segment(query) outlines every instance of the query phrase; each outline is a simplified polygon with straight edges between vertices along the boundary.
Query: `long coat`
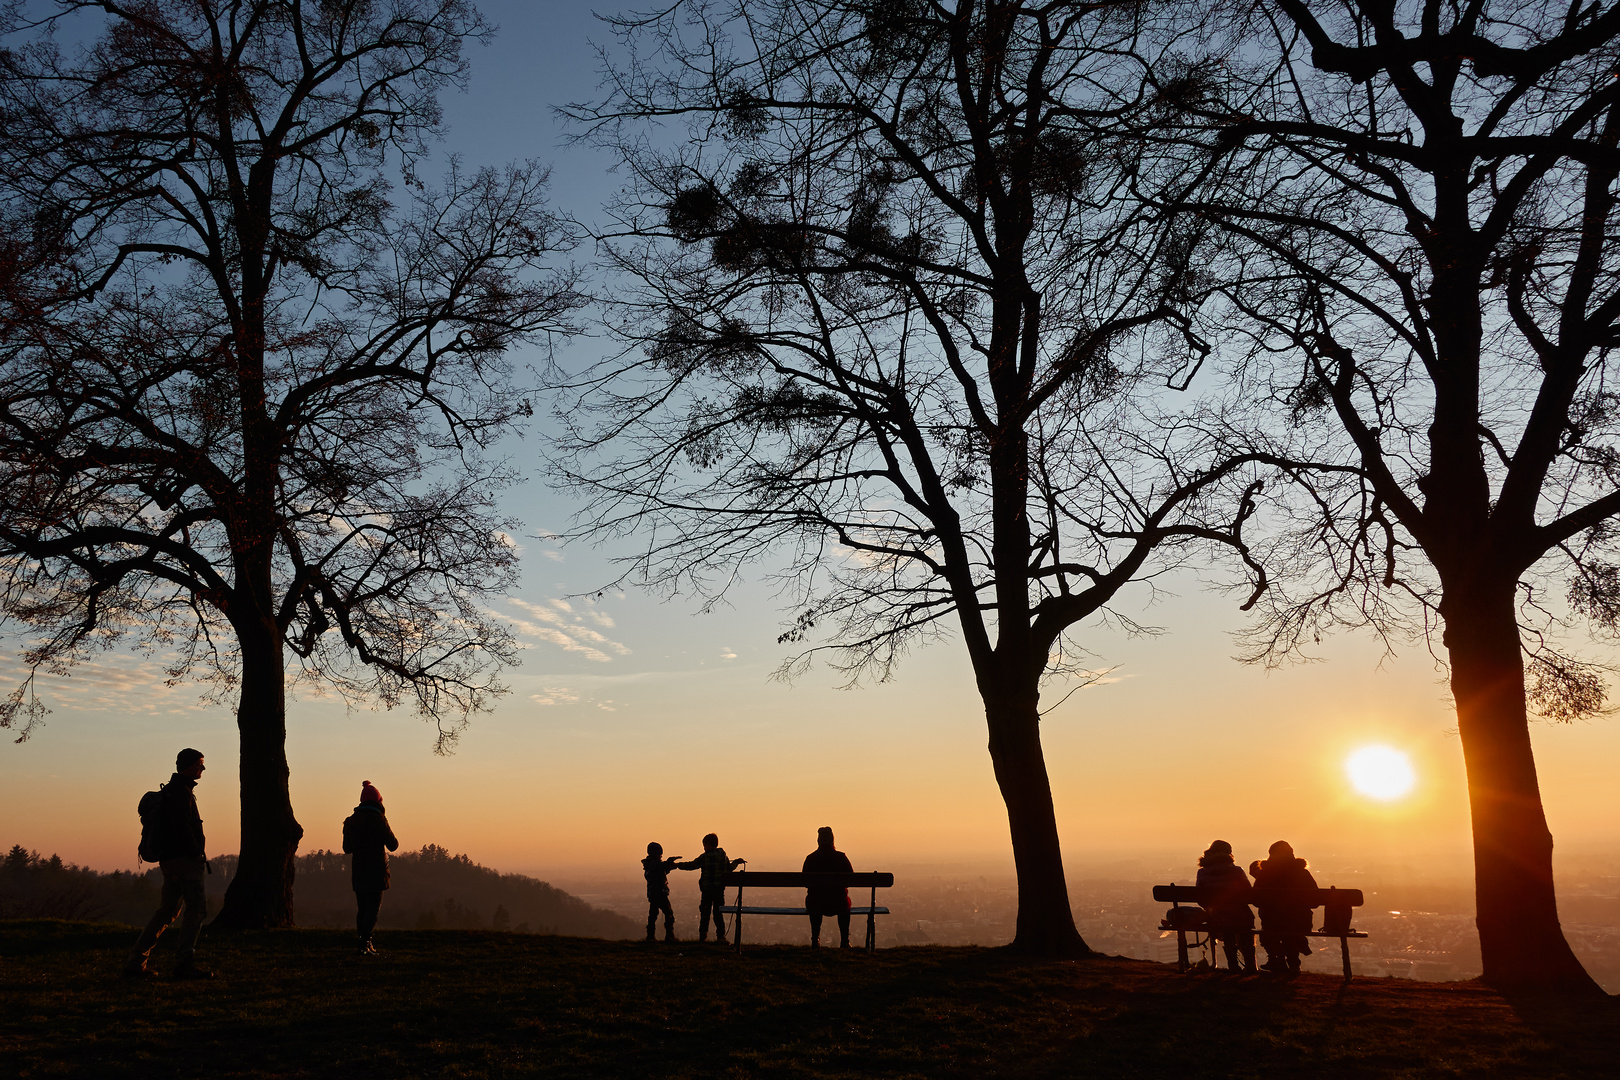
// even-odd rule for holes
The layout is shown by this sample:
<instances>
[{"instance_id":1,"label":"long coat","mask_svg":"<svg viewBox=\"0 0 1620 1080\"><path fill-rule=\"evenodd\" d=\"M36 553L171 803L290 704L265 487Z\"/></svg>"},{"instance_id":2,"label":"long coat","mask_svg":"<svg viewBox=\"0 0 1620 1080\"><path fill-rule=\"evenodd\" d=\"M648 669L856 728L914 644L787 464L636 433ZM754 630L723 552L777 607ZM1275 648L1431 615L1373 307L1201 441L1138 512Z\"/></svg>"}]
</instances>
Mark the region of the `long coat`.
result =
<instances>
[{"instance_id":1,"label":"long coat","mask_svg":"<svg viewBox=\"0 0 1620 1080\"><path fill-rule=\"evenodd\" d=\"M1254 871L1253 901L1258 909L1263 931L1283 935L1303 935L1311 931L1314 893L1318 886L1302 858L1268 860L1258 863Z\"/></svg>"},{"instance_id":2,"label":"long coat","mask_svg":"<svg viewBox=\"0 0 1620 1080\"><path fill-rule=\"evenodd\" d=\"M810 913L822 915L845 915L851 910L851 903L847 888L814 887L807 889L805 906ZM801 872L838 873L853 873L853 867L847 855L830 847L820 847L805 858Z\"/></svg>"},{"instance_id":3,"label":"long coat","mask_svg":"<svg viewBox=\"0 0 1620 1080\"><path fill-rule=\"evenodd\" d=\"M352 855L352 886L355 892L380 892L390 888L390 876L386 851L397 851L399 843L392 831L381 804L361 803L343 823L343 851Z\"/></svg>"},{"instance_id":4,"label":"long coat","mask_svg":"<svg viewBox=\"0 0 1620 1080\"><path fill-rule=\"evenodd\" d=\"M1210 924L1218 929L1244 929L1253 927L1253 915L1248 906L1251 890L1247 876L1241 868L1228 861L1213 861L1197 870L1198 901L1208 914Z\"/></svg>"}]
</instances>

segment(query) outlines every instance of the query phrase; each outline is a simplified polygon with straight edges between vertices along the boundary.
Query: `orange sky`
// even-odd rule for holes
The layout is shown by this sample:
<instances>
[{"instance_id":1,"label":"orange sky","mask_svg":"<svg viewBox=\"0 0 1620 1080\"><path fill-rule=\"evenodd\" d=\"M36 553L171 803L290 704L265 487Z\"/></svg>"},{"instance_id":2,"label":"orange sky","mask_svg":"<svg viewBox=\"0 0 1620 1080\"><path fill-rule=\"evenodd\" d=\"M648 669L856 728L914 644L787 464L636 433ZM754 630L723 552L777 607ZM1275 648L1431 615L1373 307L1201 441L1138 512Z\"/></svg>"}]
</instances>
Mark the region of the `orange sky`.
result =
<instances>
[{"instance_id":1,"label":"orange sky","mask_svg":"<svg viewBox=\"0 0 1620 1080\"><path fill-rule=\"evenodd\" d=\"M433 841L488 865L552 878L633 871L648 839L688 856L708 829L758 869L795 865L827 823L860 867L899 862L1008 863L1005 816L990 771L977 698L956 643L941 643L911 658L891 684L852 691L830 689L835 676L819 669L792 687L774 683L776 611L764 605L702 618L634 594L605 600L593 621L574 612L553 624L525 620L532 633L509 698L471 726L454 757L434 757L428 728L406 713L347 712L333 701L295 701L289 731L295 809L306 830L304 850L333 846L363 778L383 789L396 830L407 848ZM1107 683L1079 692L1045 721L1045 742L1067 859L1075 875L1122 858L1193 859L1207 841L1222 835L1247 859L1281 836L1322 868L1404 864L1465 872L1469 843L1460 751L1442 689L1426 656L1416 649L1379 670L1375 649L1354 637L1331 642L1329 661L1269 673L1231 661L1230 609L1193 588L1149 613L1172 632L1150 640L1091 639L1103 659L1118 665ZM206 751L210 770L198 792L213 852L235 850L234 727L227 709L197 703L194 690L161 688L154 664L117 658L44 692L57 710L32 741L0 750L7 809L1 839L104 869L134 866L138 795L166 777L174 749L191 744ZM1548 811L1561 854L1616 846L1608 774L1620 754L1620 725L1602 720L1580 725L1537 725L1534 733ZM1342 763L1354 748L1376 740L1410 753L1419 779L1410 798L1383 805L1351 791ZM538 586L524 602L532 614L558 593ZM597 627L596 657L583 655L583 626ZM569 563L536 559L554 577Z\"/></svg>"}]
</instances>

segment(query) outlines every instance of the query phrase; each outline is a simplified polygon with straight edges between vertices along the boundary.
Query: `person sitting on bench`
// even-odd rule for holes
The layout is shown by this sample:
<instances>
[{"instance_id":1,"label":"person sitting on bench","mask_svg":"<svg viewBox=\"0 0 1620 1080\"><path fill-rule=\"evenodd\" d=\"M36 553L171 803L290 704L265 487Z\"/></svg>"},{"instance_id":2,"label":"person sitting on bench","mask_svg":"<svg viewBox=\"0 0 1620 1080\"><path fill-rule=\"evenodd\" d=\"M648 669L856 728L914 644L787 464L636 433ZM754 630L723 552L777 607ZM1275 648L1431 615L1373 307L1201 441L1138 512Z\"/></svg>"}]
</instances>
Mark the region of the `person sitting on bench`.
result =
<instances>
[{"instance_id":1,"label":"person sitting on bench","mask_svg":"<svg viewBox=\"0 0 1620 1080\"><path fill-rule=\"evenodd\" d=\"M1247 875L1235 864L1231 845L1225 840L1214 840L1200 858L1196 881L1200 905L1207 914L1211 936L1222 943L1229 970L1237 971L1241 954L1243 971L1255 972L1254 919L1248 904L1251 888Z\"/></svg>"},{"instance_id":2,"label":"person sitting on bench","mask_svg":"<svg viewBox=\"0 0 1620 1080\"><path fill-rule=\"evenodd\" d=\"M850 914L851 902L847 888L812 887L807 889L805 906L809 915L811 931L811 948L818 948L823 916L834 915L838 920L842 948L849 948ZM834 838L832 828L823 826L818 831L818 848L805 858L802 869L806 873L853 873L853 867L847 856L834 848Z\"/></svg>"},{"instance_id":3,"label":"person sitting on bench","mask_svg":"<svg viewBox=\"0 0 1620 1080\"><path fill-rule=\"evenodd\" d=\"M1253 900L1258 908L1261 922L1260 943L1267 953L1267 961L1261 969L1276 973L1298 974L1300 968L1300 957L1311 953L1306 936L1312 929L1312 902L1302 902L1302 894L1313 901L1318 886L1304 859L1296 857L1290 844L1280 840L1269 847L1267 860L1253 862L1249 872L1254 877Z\"/></svg>"}]
</instances>

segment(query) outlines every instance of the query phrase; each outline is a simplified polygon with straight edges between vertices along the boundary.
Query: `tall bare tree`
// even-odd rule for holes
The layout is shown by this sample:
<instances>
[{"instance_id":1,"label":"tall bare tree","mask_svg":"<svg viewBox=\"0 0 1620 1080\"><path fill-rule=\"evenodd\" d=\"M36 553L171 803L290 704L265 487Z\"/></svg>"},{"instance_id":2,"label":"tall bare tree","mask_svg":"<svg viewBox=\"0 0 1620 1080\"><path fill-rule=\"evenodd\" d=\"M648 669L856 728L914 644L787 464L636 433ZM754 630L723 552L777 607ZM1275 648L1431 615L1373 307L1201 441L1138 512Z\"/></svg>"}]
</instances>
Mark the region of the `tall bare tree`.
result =
<instances>
[{"instance_id":1,"label":"tall bare tree","mask_svg":"<svg viewBox=\"0 0 1620 1080\"><path fill-rule=\"evenodd\" d=\"M1226 455L1206 427L1147 409L1191 378L1203 349L1183 309L1195 307L1191 246L1125 191L1135 152L1091 106L1143 74L1113 59L1158 38L1144 5L904 0L756 0L732 4L677 3L655 17L618 23L630 59L613 64L605 103L572 111L590 134L622 152L632 180L606 246L627 287L619 296L628 351L583 379L563 418L575 426L568 476L592 495L585 532L635 534L641 551L626 576L715 597L749 559L780 564L797 612L782 640L814 642L783 669L792 673L824 647L850 677L884 677L912 643L959 631L985 708L990 756L1007 812L1020 892L1015 947L1053 955L1085 952L1071 913L1040 728L1042 682L1084 679L1084 656L1067 634L1088 617L1106 617L1119 590L1209 544L1243 551L1242 526L1253 509L1255 456ZM683 136L671 140L650 122L684 118Z\"/></svg>"},{"instance_id":2,"label":"tall bare tree","mask_svg":"<svg viewBox=\"0 0 1620 1080\"><path fill-rule=\"evenodd\" d=\"M44 23L14 26L0 64L0 210L8 227L0 284L0 544L6 617L36 633L26 658L31 670L59 670L121 637L149 645L168 657L170 677L197 677L238 693L242 856L219 919L230 926L291 925L294 856L302 831L290 805L284 731L289 654L297 674L390 706L408 698L439 727L441 749L500 686L493 676L513 655L508 634L486 617L480 597L511 582L515 556L494 498L511 473L483 449L528 408L513 387L509 348L554 330L575 300L568 278L542 269L565 235L543 204L544 172L531 165L468 175L452 167L439 190L422 184L417 171L440 122L437 95L463 78L462 44L489 33L477 12L461 0L156 0L135 4L59 2ZM63 15L101 15L101 35L85 48L63 51L47 33ZM0 714L24 738L41 713L25 682ZM403 168L406 203L396 208L389 172Z\"/></svg>"},{"instance_id":3,"label":"tall bare tree","mask_svg":"<svg viewBox=\"0 0 1620 1080\"><path fill-rule=\"evenodd\" d=\"M1251 9L1246 38L1226 65L1181 73L1189 135L1209 152L1209 168L1186 202L1191 217L1231 237L1229 308L1252 333L1247 383L1293 422L1289 439L1336 431L1338 461L1356 469L1355 491L1340 491L1316 556L1303 560L1307 586L1270 592L1257 656L1286 654L1336 622L1373 622L1388 629L1407 601L1441 633L1468 776L1476 873L1477 918L1486 979L1502 985L1596 989L1567 945L1557 917L1552 851L1530 739L1530 710L1561 720L1600 709L1605 695L1599 669L1564 655L1549 632L1581 615L1610 635L1620 629L1620 573L1613 561L1620 496L1620 415L1607 361L1620 339L1620 217L1617 213L1620 124L1620 7L1542 3L1263 0ZM1146 136L1175 142L1168 126Z\"/></svg>"}]
</instances>

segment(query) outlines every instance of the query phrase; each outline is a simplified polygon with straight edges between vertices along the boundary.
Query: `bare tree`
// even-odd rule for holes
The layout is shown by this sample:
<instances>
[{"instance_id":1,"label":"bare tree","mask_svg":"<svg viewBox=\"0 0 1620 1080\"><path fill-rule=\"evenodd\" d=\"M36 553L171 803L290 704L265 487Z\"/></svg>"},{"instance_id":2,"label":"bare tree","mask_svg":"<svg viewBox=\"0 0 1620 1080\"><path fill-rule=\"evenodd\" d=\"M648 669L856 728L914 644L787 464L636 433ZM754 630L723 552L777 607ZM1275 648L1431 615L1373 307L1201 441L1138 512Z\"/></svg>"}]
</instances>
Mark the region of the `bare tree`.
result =
<instances>
[{"instance_id":1,"label":"bare tree","mask_svg":"<svg viewBox=\"0 0 1620 1080\"><path fill-rule=\"evenodd\" d=\"M1562 720L1601 709L1604 693L1599 669L1563 654L1551 634L1580 615L1611 635L1620 627L1620 575L1612 561L1620 494L1620 416L1607 362L1620 337L1619 88L1620 8L1580 5L1282 0L1254 5L1236 61L1192 73L1183 134L1209 151L1209 166L1185 203L1192 219L1221 227L1230 240L1228 308L1251 336L1245 383L1253 399L1272 402L1271 438L1318 440L1307 453L1354 468L1307 548L1299 548L1294 587L1269 593L1255 656L1272 659L1311 643L1332 623L1372 623L1387 631L1416 610L1420 627L1441 626L1471 798L1478 922L1486 980L1503 985L1596 989L1562 937L1554 895L1551 846L1531 745L1529 710ZM1166 127L1145 137L1178 142Z\"/></svg>"},{"instance_id":2,"label":"bare tree","mask_svg":"<svg viewBox=\"0 0 1620 1080\"><path fill-rule=\"evenodd\" d=\"M25 657L31 670L58 671L123 638L161 653L172 679L204 679L239 696L242 857L219 920L233 926L291 925L294 857L302 832L289 801L284 715L290 653L295 674L389 706L408 699L438 726L441 750L499 687L494 674L514 657L508 633L487 617L481 598L513 580L515 556L494 496L513 476L485 447L529 408L514 388L508 349L554 330L575 301L568 277L540 270L565 236L544 206L544 172L531 165L467 175L454 167L435 191L417 173L439 121L437 95L463 78L462 43L489 33L475 9L460 0L225 0L61 4L42 25L14 27L0 76L0 211L8 227L0 284L0 552L5 616L36 635ZM63 14L101 14L104 33L86 48L64 53L48 32ZM41 714L29 677L0 714L24 738ZM387 171L404 168L406 204L396 208Z\"/></svg>"},{"instance_id":3,"label":"bare tree","mask_svg":"<svg viewBox=\"0 0 1620 1080\"><path fill-rule=\"evenodd\" d=\"M886 677L910 645L957 629L963 637L986 714L990 754L1007 812L1020 888L1015 947L1055 955L1085 952L1070 909L1040 729L1042 682L1085 682L1086 655L1067 634L1089 617L1108 617L1119 590L1212 544L1242 551L1259 455L1227 455L1204 423L1160 414L1166 379L1184 388L1206 347L1190 326L1192 248L1124 189L1136 159L1107 116L1088 111L1142 75L1115 62L1162 32L1138 3L762 1L721 5L683 2L656 16L617 24L632 59L611 65L608 100L571 111L593 136L621 151L632 179L605 247L627 286L619 296L628 350L582 379L562 416L575 430L566 476L592 495L584 532L634 534L640 551L625 576L714 599L749 559L779 564L796 613L782 641L819 641L783 667L791 675L823 648L850 677ZM684 119L684 138L670 139L649 122Z\"/></svg>"}]
</instances>

